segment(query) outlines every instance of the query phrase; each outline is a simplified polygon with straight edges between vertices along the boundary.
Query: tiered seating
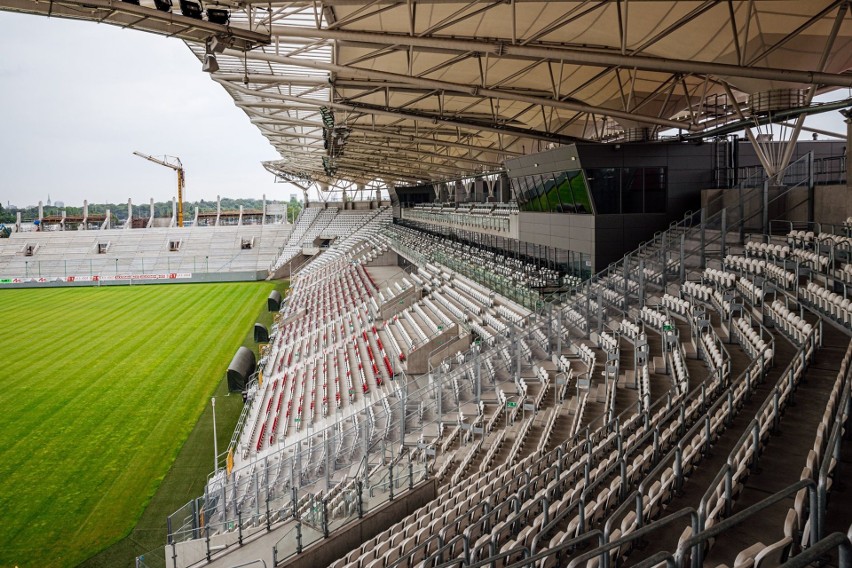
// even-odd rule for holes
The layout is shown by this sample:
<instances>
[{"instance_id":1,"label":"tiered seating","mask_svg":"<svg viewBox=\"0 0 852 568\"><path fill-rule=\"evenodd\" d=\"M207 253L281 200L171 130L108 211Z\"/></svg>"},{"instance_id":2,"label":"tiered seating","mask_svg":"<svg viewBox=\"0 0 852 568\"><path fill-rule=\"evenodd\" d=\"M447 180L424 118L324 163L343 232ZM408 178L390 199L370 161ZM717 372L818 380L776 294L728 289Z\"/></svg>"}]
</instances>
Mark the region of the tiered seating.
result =
<instances>
[{"instance_id":1,"label":"tiered seating","mask_svg":"<svg viewBox=\"0 0 852 568\"><path fill-rule=\"evenodd\" d=\"M459 263L469 266L471 275L483 270L492 273L496 285L502 278L508 286L522 286L528 288L537 288L549 286L559 286L561 277L558 271L527 261L482 248L440 238L425 232L394 224L391 235L405 246L426 255L441 259L446 263Z\"/></svg>"},{"instance_id":2,"label":"tiered seating","mask_svg":"<svg viewBox=\"0 0 852 568\"><path fill-rule=\"evenodd\" d=\"M440 483L437 498L339 559L335 566L437 566L457 558L469 565L497 555L494 565L507 565L532 553L535 566L563 566L572 560L586 566L635 564L661 547L678 551L681 567L692 554L698 564L711 545L689 540L730 519L762 454L773 449L768 437L797 410L788 405L821 342L818 311L849 325L843 297L820 285L833 283L825 272L799 291L801 302L816 309L800 315L789 309L798 277L788 270L795 251L753 245L748 257L728 256L721 270L688 267L687 275L703 274L703 282L673 282L671 269L657 289L638 304L638 272L614 270L557 304L558 319L551 310L525 310L500 294L504 284L533 289L541 275L507 261L495 274L493 293L480 279L474 284L460 277L455 258L491 271L492 251L395 226L361 253L306 270L296 283L281 315L306 314L277 328L267 364L272 370L251 406L275 430L273 414L295 398L299 407L344 391L340 413L365 401L365 411L345 417L355 424L353 440L365 433L367 445L383 437L397 447L433 448L437 455L425 462ZM359 265L384 245L411 256L410 280L425 297L384 322L372 321L378 290ZM402 358L442 326L452 324L483 339L472 351L454 353L422 377L401 376L390 385L391 359ZM827 487L832 472L829 435L848 408L849 351L807 463L810 477ZM629 370L637 376L638 393L619 376L594 385L599 348L608 352L607 363L630 365L616 356L621 340L662 350L669 378L663 377L657 357ZM792 507L791 526L782 539L743 553L741 562L773 563L776 554L798 541L813 512L801 503ZM315 438L307 445L315 461L352 453L353 443L342 451ZM407 438L395 437L391 423L402 404L400 385L406 380ZM652 548L634 547L637 532L658 531L681 518L682 522L668 541L650 533L642 539ZM355 509L329 487L324 490L340 518L350 518ZM351 481L340 467L342 492L351 491ZM423 460L428 453L405 449L401 455ZM586 368L586 379L571 382L580 363ZM684 530L688 506L696 527ZM683 298L664 293L680 287ZM311 513L300 500L296 512ZM314 414L304 411L303 420L315 420ZM644 259L651 265L655 256L652 250Z\"/></svg>"},{"instance_id":3,"label":"tiered seating","mask_svg":"<svg viewBox=\"0 0 852 568\"><path fill-rule=\"evenodd\" d=\"M506 233L510 232L510 222L517 222L518 209L495 209L491 206L484 206L477 204L470 206L457 206L453 204L444 205L428 205L418 205L405 211L405 218L431 223L438 223L465 228L484 229L497 232Z\"/></svg>"}]
</instances>

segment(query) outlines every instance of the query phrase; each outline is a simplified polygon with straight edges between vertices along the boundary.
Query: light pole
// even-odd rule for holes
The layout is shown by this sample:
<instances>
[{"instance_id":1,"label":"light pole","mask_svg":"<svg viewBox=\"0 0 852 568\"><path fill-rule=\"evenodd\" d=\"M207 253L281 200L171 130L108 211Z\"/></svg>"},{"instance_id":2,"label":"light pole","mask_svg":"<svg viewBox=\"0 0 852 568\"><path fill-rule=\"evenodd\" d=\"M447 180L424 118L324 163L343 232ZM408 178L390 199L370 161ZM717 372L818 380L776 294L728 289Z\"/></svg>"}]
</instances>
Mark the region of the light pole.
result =
<instances>
[{"instance_id":1,"label":"light pole","mask_svg":"<svg viewBox=\"0 0 852 568\"><path fill-rule=\"evenodd\" d=\"M214 445L214 469L216 476L218 473L218 448L216 432L216 427L215 404L215 397L212 397L211 400L213 416L213 423Z\"/></svg>"}]
</instances>

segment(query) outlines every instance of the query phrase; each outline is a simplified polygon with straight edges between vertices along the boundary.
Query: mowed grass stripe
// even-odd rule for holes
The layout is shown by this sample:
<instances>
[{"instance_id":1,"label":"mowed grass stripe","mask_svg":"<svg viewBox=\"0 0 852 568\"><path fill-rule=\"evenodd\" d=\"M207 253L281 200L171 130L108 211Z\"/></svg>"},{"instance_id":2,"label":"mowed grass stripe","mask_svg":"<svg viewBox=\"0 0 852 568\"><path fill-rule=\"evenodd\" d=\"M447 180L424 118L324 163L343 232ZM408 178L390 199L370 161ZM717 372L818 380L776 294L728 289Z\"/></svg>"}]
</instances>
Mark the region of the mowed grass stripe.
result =
<instances>
[{"instance_id":1,"label":"mowed grass stripe","mask_svg":"<svg viewBox=\"0 0 852 568\"><path fill-rule=\"evenodd\" d=\"M14 332L0 339L0 359L9 362L6 377L16 377L0 393L0 417L15 417L0 432L0 509L9 512L0 531L0 565L39 566L72 566L122 536L132 527L199 416L271 286L253 283L14 291L11 295L0 293L0 316L5 321L38 322L39 334L27 328L23 342Z\"/></svg>"}]
</instances>

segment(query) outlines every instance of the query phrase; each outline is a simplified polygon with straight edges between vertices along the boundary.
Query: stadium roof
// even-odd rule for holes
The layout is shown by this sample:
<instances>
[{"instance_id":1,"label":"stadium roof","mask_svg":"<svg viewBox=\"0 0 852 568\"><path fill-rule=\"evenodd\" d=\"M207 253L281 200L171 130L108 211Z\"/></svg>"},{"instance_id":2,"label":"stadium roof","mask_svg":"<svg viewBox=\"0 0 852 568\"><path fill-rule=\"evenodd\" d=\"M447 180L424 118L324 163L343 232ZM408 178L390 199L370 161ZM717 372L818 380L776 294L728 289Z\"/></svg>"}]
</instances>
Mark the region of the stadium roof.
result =
<instances>
[{"instance_id":1,"label":"stadium roof","mask_svg":"<svg viewBox=\"0 0 852 568\"><path fill-rule=\"evenodd\" d=\"M454 179L501 169L503 159L567 142L649 139L663 132L683 136L711 135L725 128L770 121L768 111L785 111L788 119L813 110L813 94L852 85L852 11L848 0L561 0L546 2L526 0L354 0L234 2L222 0L205 8L228 8L232 15L229 27L156 10L152 0L141 0L141 6L117 0L0 0L1 9L102 21L183 38L201 61L207 60L212 48L204 42L214 35L222 40L214 51L219 70L211 73L279 152L282 159L264 165L285 180L324 184L405 183Z\"/></svg>"}]
</instances>

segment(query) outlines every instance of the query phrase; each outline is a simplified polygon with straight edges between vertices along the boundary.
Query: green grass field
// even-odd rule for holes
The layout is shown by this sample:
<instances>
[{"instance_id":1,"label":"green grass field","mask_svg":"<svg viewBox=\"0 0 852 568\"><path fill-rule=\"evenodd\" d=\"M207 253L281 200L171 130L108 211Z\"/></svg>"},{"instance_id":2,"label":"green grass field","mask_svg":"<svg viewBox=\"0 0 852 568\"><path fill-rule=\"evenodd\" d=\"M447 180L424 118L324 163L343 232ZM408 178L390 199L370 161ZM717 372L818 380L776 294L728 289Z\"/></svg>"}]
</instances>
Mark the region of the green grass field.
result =
<instances>
[{"instance_id":1,"label":"green grass field","mask_svg":"<svg viewBox=\"0 0 852 568\"><path fill-rule=\"evenodd\" d=\"M74 566L128 534L168 471L184 444L216 389L236 348L241 344L274 284L266 283L213 284L0 291L0 321L5 325L0 344L4 388L0 392L0 509L4 513L0 531L0 566ZM208 471L213 467L212 450L203 468ZM153 541L164 541L165 533L159 531ZM220 439L229 437L231 432L220 432Z\"/></svg>"}]
</instances>

